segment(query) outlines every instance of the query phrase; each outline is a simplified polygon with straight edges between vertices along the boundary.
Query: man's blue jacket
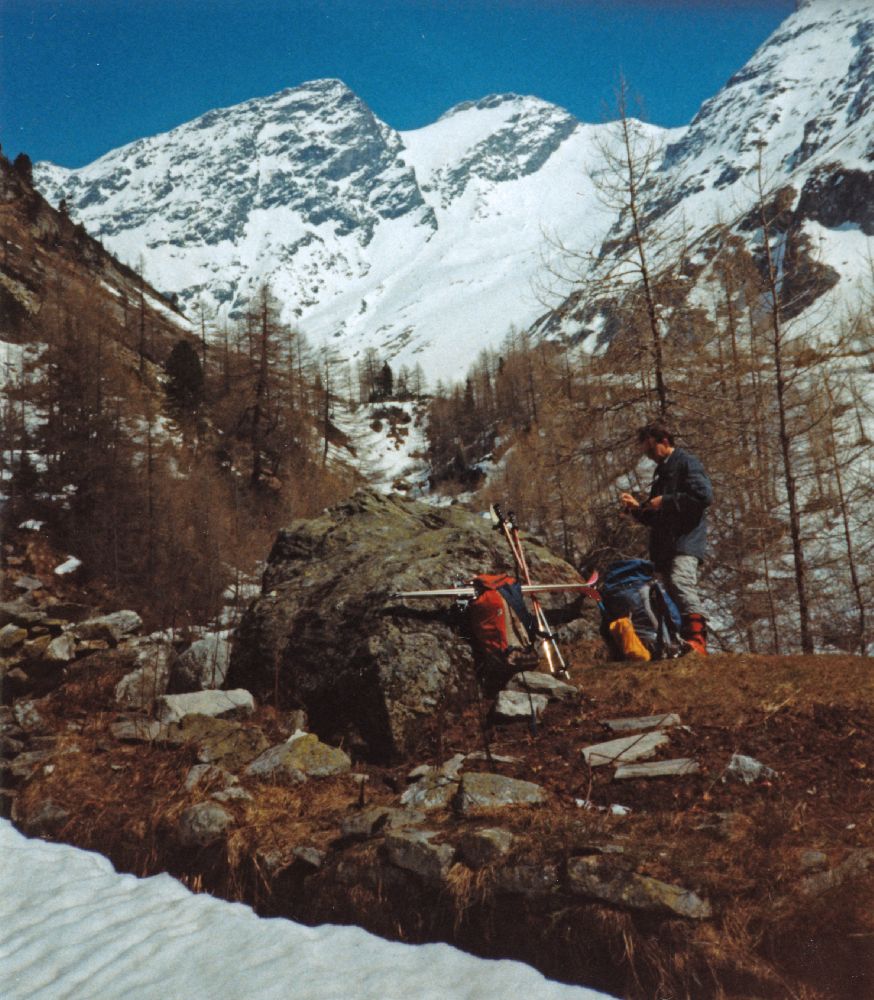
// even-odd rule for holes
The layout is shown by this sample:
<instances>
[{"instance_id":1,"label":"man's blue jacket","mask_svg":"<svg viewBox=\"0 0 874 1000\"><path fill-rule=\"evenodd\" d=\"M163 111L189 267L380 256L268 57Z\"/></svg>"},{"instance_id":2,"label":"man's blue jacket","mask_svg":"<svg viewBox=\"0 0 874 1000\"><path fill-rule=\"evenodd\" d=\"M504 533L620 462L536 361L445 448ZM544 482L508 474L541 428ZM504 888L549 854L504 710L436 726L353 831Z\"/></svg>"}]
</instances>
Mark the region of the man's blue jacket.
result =
<instances>
[{"instance_id":1,"label":"man's blue jacket","mask_svg":"<svg viewBox=\"0 0 874 1000\"><path fill-rule=\"evenodd\" d=\"M700 461L684 449L675 448L671 454L657 465L649 494L650 498L662 496L662 507L658 510L639 508L632 511L633 517L650 528L650 558L657 567L668 567L675 555L691 555L703 560L706 548L707 523L706 510L713 500L712 486Z\"/></svg>"}]
</instances>

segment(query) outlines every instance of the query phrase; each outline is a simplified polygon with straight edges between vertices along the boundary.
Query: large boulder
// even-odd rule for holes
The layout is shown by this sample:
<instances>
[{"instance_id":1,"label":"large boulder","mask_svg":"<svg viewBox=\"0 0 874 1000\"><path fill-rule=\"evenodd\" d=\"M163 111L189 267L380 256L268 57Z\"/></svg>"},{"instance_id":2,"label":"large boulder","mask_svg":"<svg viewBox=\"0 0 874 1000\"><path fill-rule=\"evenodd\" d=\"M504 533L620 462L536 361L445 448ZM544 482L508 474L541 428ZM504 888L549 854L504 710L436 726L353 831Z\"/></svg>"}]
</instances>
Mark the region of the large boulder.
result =
<instances>
[{"instance_id":1,"label":"large boulder","mask_svg":"<svg viewBox=\"0 0 874 1000\"><path fill-rule=\"evenodd\" d=\"M446 587L484 571L513 569L507 542L485 519L454 506L438 508L400 497L363 490L314 519L297 521L277 535L263 577L262 594L249 607L236 633L226 685L246 688L263 701L306 707L312 729L334 743L347 734L363 740L372 756L392 755L409 749L420 722L448 697L471 695L469 647L452 623L449 599L406 601L391 597L394 592ZM532 573L544 582L579 580L574 568L526 538L526 553Z\"/></svg>"}]
</instances>

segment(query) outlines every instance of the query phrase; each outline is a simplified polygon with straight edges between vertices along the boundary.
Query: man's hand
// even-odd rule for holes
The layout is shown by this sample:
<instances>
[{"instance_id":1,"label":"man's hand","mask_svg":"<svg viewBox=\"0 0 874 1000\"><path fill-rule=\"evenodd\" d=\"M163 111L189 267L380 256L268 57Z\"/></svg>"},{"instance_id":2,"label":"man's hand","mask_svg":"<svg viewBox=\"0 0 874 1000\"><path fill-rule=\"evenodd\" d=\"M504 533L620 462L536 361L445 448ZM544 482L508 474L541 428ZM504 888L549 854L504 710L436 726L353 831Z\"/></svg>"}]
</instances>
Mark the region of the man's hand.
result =
<instances>
[{"instance_id":1,"label":"man's hand","mask_svg":"<svg viewBox=\"0 0 874 1000\"><path fill-rule=\"evenodd\" d=\"M627 510L632 510L640 507L640 504L636 498L631 494L627 492L620 493L620 501Z\"/></svg>"},{"instance_id":2,"label":"man's hand","mask_svg":"<svg viewBox=\"0 0 874 1000\"><path fill-rule=\"evenodd\" d=\"M645 506L649 509L654 510L660 510L662 506L662 496L655 496L648 500Z\"/></svg>"}]
</instances>

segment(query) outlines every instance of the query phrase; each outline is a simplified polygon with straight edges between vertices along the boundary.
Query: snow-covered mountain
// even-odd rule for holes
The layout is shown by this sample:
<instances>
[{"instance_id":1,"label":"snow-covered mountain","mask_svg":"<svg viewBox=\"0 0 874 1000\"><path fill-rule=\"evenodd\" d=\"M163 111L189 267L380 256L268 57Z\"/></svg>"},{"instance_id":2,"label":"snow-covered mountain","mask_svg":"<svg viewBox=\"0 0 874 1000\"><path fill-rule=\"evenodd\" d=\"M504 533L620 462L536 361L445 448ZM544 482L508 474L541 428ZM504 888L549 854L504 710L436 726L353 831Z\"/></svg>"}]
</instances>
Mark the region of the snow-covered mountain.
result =
<instances>
[{"instance_id":1,"label":"snow-covered mountain","mask_svg":"<svg viewBox=\"0 0 874 1000\"><path fill-rule=\"evenodd\" d=\"M125 261L139 263L157 288L176 293L189 309L199 300L239 313L261 281L268 279L286 306L286 313L315 344L326 340L352 358L370 345L403 364L421 363L430 378L461 375L483 347L497 343L513 325L525 326L545 309L532 287L542 268L546 233L596 247L613 219L597 205L586 174L598 154L592 143L600 128L582 125L563 110L535 98L503 95L456 107L431 126L401 135L384 124L340 81L326 79L204 116L164 134L117 149L81 170L69 171L45 163L35 166L36 183L51 201L66 199L71 214Z\"/></svg>"},{"instance_id":2,"label":"snow-covered mountain","mask_svg":"<svg viewBox=\"0 0 874 1000\"><path fill-rule=\"evenodd\" d=\"M41 163L33 171L39 188L55 203L65 197L71 214L125 261L142 264L151 282L191 309L199 299L233 314L242 311L259 283L268 279L285 305L286 315L316 344L327 342L352 359L370 345L394 363L421 363L429 380L461 376L483 348L496 345L512 326L525 329L552 304L543 300L544 258L554 257L559 241L582 251L597 249L618 219L599 199L589 176L604 167L603 145L613 141L610 125L582 125L564 110L536 98L502 95L454 107L433 125L400 134L383 123L339 80L321 80L206 115L162 135L134 142L75 172ZM718 219L737 219L752 205L759 147L768 181L790 185L822 260L840 276L834 295L855 298L868 272L874 221L874 16L870 0L807 0L715 97L704 104L689 128L669 131L648 127L647 136L664 143L658 211L696 238Z\"/></svg>"}]
</instances>

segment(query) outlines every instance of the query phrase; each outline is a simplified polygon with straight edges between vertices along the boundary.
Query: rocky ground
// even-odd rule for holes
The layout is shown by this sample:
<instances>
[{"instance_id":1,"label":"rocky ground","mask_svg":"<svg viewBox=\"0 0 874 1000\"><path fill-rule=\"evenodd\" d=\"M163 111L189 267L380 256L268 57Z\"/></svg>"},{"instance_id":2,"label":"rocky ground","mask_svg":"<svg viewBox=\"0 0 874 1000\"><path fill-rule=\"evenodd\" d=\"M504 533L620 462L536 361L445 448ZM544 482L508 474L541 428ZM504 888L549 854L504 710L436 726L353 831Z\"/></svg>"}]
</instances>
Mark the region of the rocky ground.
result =
<instances>
[{"instance_id":1,"label":"rocky ground","mask_svg":"<svg viewBox=\"0 0 874 1000\"><path fill-rule=\"evenodd\" d=\"M277 708L267 695L225 685L231 654L227 635L143 635L137 615L88 607L74 580L44 579L52 559L38 543L8 557L0 622L4 703L0 711L3 810L25 832L102 851L121 869L143 875L167 870L191 886L306 922L355 923L388 937L410 941L445 940L482 955L519 957L558 979L592 985L622 997L859 998L874 990L874 797L872 793L874 661L855 657L766 657L725 655L645 665L606 663L590 638L569 643L569 683L539 673L516 679L496 703L478 697L469 674L405 729L405 744L392 755L376 754L351 731L332 739L298 707Z\"/></svg>"}]
</instances>

